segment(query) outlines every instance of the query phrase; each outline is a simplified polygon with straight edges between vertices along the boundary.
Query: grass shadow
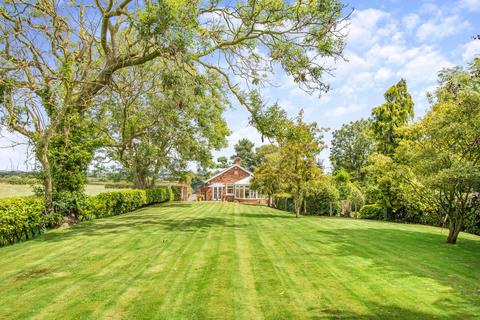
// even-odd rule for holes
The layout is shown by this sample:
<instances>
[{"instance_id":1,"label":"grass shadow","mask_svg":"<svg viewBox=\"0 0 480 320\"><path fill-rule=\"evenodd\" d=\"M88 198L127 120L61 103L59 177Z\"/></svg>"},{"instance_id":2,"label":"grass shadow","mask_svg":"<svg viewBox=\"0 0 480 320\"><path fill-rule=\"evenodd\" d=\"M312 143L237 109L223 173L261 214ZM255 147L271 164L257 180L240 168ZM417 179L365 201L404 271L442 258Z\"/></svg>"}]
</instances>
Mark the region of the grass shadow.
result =
<instances>
[{"instance_id":1,"label":"grass shadow","mask_svg":"<svg viewBox=\"0 0 480 320\"><path fill-rule=\"evenodd\" d=\"M371 262L370 268L372 272L389 273L394 274L396 278L403 277L407 281L412 277L428 278L445 287L450 288L461 301L457 301L453 305L451 301L438 300L434 304L445 311L455 308L455 314L459 314L461 319L474 319L473 315L461 312L480 306L480 241L466 237L460 237L456 245L446 244L446 234L436 234L429 230L410 230L380 227L367 228L348 228L332 230L318 230L324 241L319 241L322 245L326 243L335 243L335 250L330 254L339 257L343 256L348 257L355 256ZM394 306L385 306L389 309L387 318L399 313L404 315L398 318L429 319L428 315L417 314L413 311L400 309ZM371 319L357 315L352 315L351 319ZM478 286L464 285L467 283L478 283ZM313 236L310 241L318 241ZM472 269L477 271L472 273ZM480 313L476 317L480 318Z\"/></svg>"}]
</instances>

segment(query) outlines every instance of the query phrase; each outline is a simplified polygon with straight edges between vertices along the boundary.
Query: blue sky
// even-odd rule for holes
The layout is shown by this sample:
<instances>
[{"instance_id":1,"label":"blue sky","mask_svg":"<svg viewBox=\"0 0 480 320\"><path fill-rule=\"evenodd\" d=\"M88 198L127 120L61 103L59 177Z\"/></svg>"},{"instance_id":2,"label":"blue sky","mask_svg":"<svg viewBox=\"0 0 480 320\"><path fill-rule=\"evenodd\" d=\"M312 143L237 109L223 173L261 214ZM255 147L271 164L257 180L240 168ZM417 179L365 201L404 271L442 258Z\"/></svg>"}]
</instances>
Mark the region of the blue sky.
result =
<instances>
[{"instance_id":1,"label":"blue sky","mask_svg":"<svg viewBox=\"0 0 480 320\"><path fill-rule=\"evenodd\" d=\"M329 143L332 131L349 121L368 117L372 108L383 103L383 94L387 88L402 78L406 79L415 104L416 118L421 117L429 107L425 93L435 87L438 71L443 68L458 65L464 65L480 52L480 40L472 40L473 35L480 34L480 0L455 0L435 1L392 0L384 1L347 1L349 6L355 9L350 22L347 44L344 54L347 61L338 63L333 77L325 78L332 88L330 92L319 97L309 95L301 90L282 72L278 72L271 78L275 86L266 88L262 92L268 104L277 102L285 108L290 115L296 115L302 107L305 112L305 120L316 121L319 125L331 129L325 136L325 141ZM234 107L224 114L232 131L228 148L214 152L214 158L224 155L229 157L233 152L233 146L240 138L248 138L260 146L261 140L256 130L248 125L248 113L235 102ZM18 138L3 131L0 141L0 169L26 169L25 162L26 157L25 147L5 148ZM328 149L320 156L328 167Z\"/></svg>"},{"instance_id":2,"label":"blue sky","mask_svg":"<svg viewBox=\"0 0 480 320\"><path fill-rule=\"evenodd\" d=\"M480 33L480 0L414 1L389 0L391 1L351 1L347 3L355 9L350 24L345 51L345 58L349 61L337 63L333 78L325 79L333 86L330 92L320 97L309 95L298 88L293 81L280 72L273 77L277 86L262 90L269 104L278 101L292 116L297 114L300 108L304 108L306 121L315 121L323 127L330 128L329 132L325 134L325 141L329 143L332 131L350 121L368 117L372 108L383 103L383 94L387 88L402 78L406 79L415 104L416 118L422 116L429 106L425 93L435 87L438 70L455 65L464 65L476 54L480 54L480 40L473 40L472 36ZM253 127L248 126L248 115L241 106L236 105L235 109L227 111L226 118L233 133L229 138L229 148L216 152L215 156L230 156L233 152L233 146L240 138L248 138L260 146L261 142L260 136ZM321 157L328 167L328 149L323 151Z\"/></svg>"}]
</instances>

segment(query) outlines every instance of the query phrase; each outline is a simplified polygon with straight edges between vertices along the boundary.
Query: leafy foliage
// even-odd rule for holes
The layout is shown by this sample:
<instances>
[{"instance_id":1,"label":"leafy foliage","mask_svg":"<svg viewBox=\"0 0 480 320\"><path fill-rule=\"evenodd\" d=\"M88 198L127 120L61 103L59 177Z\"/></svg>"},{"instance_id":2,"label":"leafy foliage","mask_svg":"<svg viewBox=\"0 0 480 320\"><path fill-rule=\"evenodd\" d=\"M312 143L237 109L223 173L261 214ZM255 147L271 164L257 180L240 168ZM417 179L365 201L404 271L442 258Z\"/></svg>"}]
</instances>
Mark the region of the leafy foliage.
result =
<instances>
[{"instance_id":1,"label":"leafy foliage","mask_svg":"<svg viewBox=\"0 0 480 320\"><path fill-rule=\"evenodd\" d=\"M59 215L46 215L43 199L39 197L22 197L18 198L0 199L0 246L30 239L39 234L49 227L56 225L58 221ZM102 193L94 197L86 197L79 210L78 218L81 220L88 220L126 213L150 204L172 201L175 198L171 188L167 187L160 187L143 190L125 190L113 192Z\"/></svg>"},{"instance_id":2,"label":"leafy foliage","mask_svg":"<svg viewBox=\"0 0 480 320\"><path fill-rule=\"evenodd\" d=\"M294 201L295 213L298 218L300 211L307 196L313 194L317 182L320 178L322 170L318 164L317 158L324 146L322 131L315 122L308 124L303 121L303 112L300 112L295 122L290 125L287 136L279 141L278 163L280 175L280 182L281 190L291 195Z\"/></svg>"},{"instance_id":3,"label":"leafy foliage","mask_svg":"<svg viewBox=\"0 0 480 320\"><path fill-rule=\"evenodd\" d=\"M448 218L449 230L448 242L455 243L467 215L475 209L475 194L480 188L480 79L478 75L480 71L480 58L476 58L467 71L457 68L446 70L440 73L440 85L432 99L432 106L430 112L419 122L404 129L404 134L409 138L402 143L398 154L417 176L421 183L433 191L432 200L443 215Z\"/></svg>"},{"instance_id":4,"label":"leafy foliage","mask_svg":"<svg viewBox=\"0 0 480 320\"><path fill-rule=\"evenodd\" d=\"M44 206L41 198L33 197L24 197L18 198L0 199L0 246L11 244L24 240L27 240L44 231L51 221L44 213Z\"/></svg>"},{"instance_id":5,"label":"leafy foliage","mask_svg":"<svg viewBox=\"0 0 480 320\"><path fill-rule=\"evenodd\" d=\"M389 155L393 153L398 145L399 141L398 133L396 130L400 127L408 123L414 116L413 102L410 94L408 93L406 81L403 79L396 84L389 88L384 95L386 102L372 110L372 128L374 137L377 142L376 146L378 151L383 154Z\"/></svg>"},{"instance_id":6,"label":"leafy foliage","mask_svg":"<svg viewBox=\"0 0 480 320\"><path fill-rule=\"evenodd\" d=\"M86 207L83 211L80 220L88 220L117 215L132 211L150 204L165 202L174 200L174 195L170 187L158 187L157 188L145 189L136 189L102 193L94 197L89 197Z\"/></svg>"},{"instance_id":7,"label":"leafy foliage","mask_svg":"<svg viewBox=\"0 0 480 320\"><path fill-rule=\"evenodd\" d=\"M384 207L378 204L367 204L369 205L365 205L361 208L357 217L363 219L372 219L383 220L385 215L385 212Z\"/></svg>"},{"instance_id":8,"label":"leafy foliage","mask_svg":"<svg viewBox=\"0 0 480 320\"><path fill-rule=\"evenodd\" d=\"M367 163L369 154L374 150L374 142L370 135L371 121L361 119L344 125L339 129L333 132L333 136L330 157L334 171L345 170L349 173L354 181L364 182L366 174L363 169Z\"/></svg>"},{"instance_id":9,"label":"leafy foliage","mask_svg":"<svg viewBox=\"0 0 480 320\"><path fill-rule=\"evenodd\" d=\"M255 144L248 139L244 138L238 141L234 146L235 153L231 156L231 160L235 160L236 157L239 157L241 162L240 163L241 165L250 171L253 172L258 164L258 160L255 153L253 149Z\"/></svg>"}]
</instances>

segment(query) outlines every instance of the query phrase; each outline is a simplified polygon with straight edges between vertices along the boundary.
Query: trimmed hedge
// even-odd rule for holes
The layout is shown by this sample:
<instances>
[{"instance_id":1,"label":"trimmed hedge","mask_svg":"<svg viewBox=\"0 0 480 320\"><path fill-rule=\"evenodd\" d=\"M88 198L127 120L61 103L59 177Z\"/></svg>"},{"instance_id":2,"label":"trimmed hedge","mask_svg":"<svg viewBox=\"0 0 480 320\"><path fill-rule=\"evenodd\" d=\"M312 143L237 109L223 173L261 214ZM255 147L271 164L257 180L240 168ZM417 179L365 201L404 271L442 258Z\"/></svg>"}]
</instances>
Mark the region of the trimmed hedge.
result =
<instances>
[{"instance_id":1,"label":"trimmed hedge","mask_svg":"<svg viewBox=\"0 0 480 320\"><path fill-rule=\"evenodd\" d=\"M359 212L357 216L357 218L364 219L372 219L383 220L384 218L385 212L384 208L380 205L376 204L367 204L362 207Z\"/></svg>"},{"instance_id":2,"label":"trimmed hedge","mask_svg":"<svg viewBox=\"0 0 480 320\"><path fill-rule=\"evenodd\" d=\"M171 188L174 195L174 200L177 201L181 201L182 199L182 187L180 186L172 186Z\"/></svg>"},{"instance_id":3,"label":"trimmed hedge","mask_svg":"<svg viewBox=\"0 0 480 320\"><path fill-rule=\"evenodd\" d=\"M174 199L171 188L167 187L157 187L159 188L145 189L132 189L102 193L96 196L88 198L87 207L81 214L79 218L81 220L89 220L111 216L118 215L129 212L147 205L169 201Z\"/></svg>"},{"instance_id":4,"label":"trimmed hedge","mask_svg":"<svg viewBox=\"0 0 480 320\"><path fill-rule=\"evenodd\" d=\"M34 196L30 196L26 197L0 199L0 247L5 245L27 240L44 231L50 220L44 215L44 204L42 199Z\"/></svg>"},{"instance_id":5,"label":"trimmed hedge","mask_svg":"<svg viewBox=\"0 0 480 320\"><path fill-rule=\"evenodd\" d=\"M45 229L54 225L54 221L53 217L49 217L44 214L44 204L43 199L36 197L20 197L16 198L0 199L0 247L5 245L27 240L44 231ZM125 190L102 193L93 197L87 197L86 203L84 208L80 208L79 220L88 220L117 215L132 211L147 205L174 200L174 196L170 187L160 187L152 189Z\"/></svg>"}]
</instances>

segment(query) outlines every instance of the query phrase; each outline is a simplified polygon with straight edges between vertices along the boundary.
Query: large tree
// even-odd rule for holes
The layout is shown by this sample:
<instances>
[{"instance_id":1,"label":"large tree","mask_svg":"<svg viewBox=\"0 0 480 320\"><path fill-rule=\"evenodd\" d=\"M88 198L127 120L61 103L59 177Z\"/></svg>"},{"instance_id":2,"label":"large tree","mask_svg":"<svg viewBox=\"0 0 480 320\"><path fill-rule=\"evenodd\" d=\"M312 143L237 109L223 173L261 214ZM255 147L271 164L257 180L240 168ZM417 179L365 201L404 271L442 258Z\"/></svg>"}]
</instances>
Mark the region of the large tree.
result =
<instances>
[{"instance_id":1,"label":"large tree","mask_svg":"<svg viewBox=\"0 0 480 320\"><path fill-rule=\"evenodd\" d=\"M273 196L277 193L281 191L281 185L282 173L280 172L279 151L278 146L269 143L268 145L264 145L257 148L257 155L260 155L261 161L256 168L251 185L252 189L259 191L263 195L268 196L268 206L272 205Z\"/></svg>"},{"instance_id":2,"label":"large tree","mask_svg":"<svg viewBox=\"0 0 480 320\"><path fill-rule=\"evenodd\" d=\"M345 170L351 175L354 180L363 182L365 178L365 171L363 170L368 161L368 157L373 150L374 146L374 142L369 131L372 123L368 120L361 119L344 125L339 129L333 132L332 146L331 149L330 158L334 171Z\"/></svg>"},{"instance_id":3,"label":"large tree","mask_svg":"<svg viewBox=\"0 0 480 320\"><path fill-rule=\"evenodd\" d=\"M373 135L378 144L376 144L378 152L387 155L392 155L399 142L399 138L397 129L407 124L409 120L413 119L414 113L414 104L411 97L407 89L407 82L402 78L398 83L389 88L384 95L386 102L372 110L372 127Z\"/></svg>"},{"instance_id":4,"label":"large tree","mask_svg":"<svg viewBox=\"0 0 480 320\"><path fill-rule=\"evenodd\" d=\"M432 104L431 109L421 121L405 129L405 134L409 139L401 142L401 146L397 152L398 156L407 162L423 185L434 191L433 200L441 212L448 220L449 226L448 243L455 243L467 215L473 210L480 210L475 204L475 193L480 190L480 58L476 58L467 70L456 68L440 72L439 87L432 98Z\"/></svg>"},{"instance_id":5,"label":"large tree","mask_svg":"<svg viewBox=\"0 0 480 320\"><path fill-rule=\"evenodd\" d=\"M210 71L223 78L226 87L250 113L253 121L262 129L262 110L239 85L234 79L243 79L248 85L261 86L265 75L278 65L307 91L323 91L328 89L321 76L330 70L324 64L324 57L339 57L343 48L342 15L343 6L338 0L274 1L251 0L228 3L213 1L161 0L157 2L126 0L112 0L91 2L48 0L37 1L23 0L11 0L0 5L0 106L4 125L24 136L34 145L36 156L43 168L46 206L48 211L53 211L53 192L82 193L86 169L94 151L97 147L94 122L90 119L90 111L99 94L111 85L114 76L119 70L144 64L155 59L189 64L192 68L201 67L201 72Z\"/></svg>"},{"instance_id":6,"label":"large tree","mask_svg":"<svg viewBox=\"0 0 480 320\"><path fill-rule=\"evenodd\" d=\"M242 166L251 171L254 171L257 164L257 158L255 153L253 149L255 144L247 138L243 138L238 141L234 146L235 153L231 156L231 160L235 160L235 158L239 157Z\"/></svg>"},{"instance_id":7,"label":"large tree","mask_svg":"<svg viewBox=\"0 0 480 320\"><path fill-rule=\"evenodd\" d=\"M212 160L211 150L226 147L226 136L230 133L222 116L226 104L221 81L213 74L209 73L202 75L191 69L183 69L177 65L170 68L151 63L143 67L137 67L121 72L115 76L113 89L107 91L99 109L104 111L98 113L107 120L105 134L110 141L106 147L109 158L118 161L127 169L136 187L143 188L153 186L160 172L174 173L184 171L189 161L197 161L206 166L210 165ZM164 72L156 72L160 67Z\"/></svg>"},{"instance_id":8,"label":"large tree","mask_svg":"<svg viewBox=\"0 0 480 320\"><path fill-rule=\"evenodd\" d=\"M322 131L315 122L309 124L303 121L303 110L298 116L295 122L290 126L286 137L279 141L279 153L278 162L281 179L280 180L282 191L289 193L293 198L295 214L297 218L300 216L301 209L307 197L314 193L321 176L322 172L317 160L320 153L324 146Z\"/></svg>"}]
</instances>

